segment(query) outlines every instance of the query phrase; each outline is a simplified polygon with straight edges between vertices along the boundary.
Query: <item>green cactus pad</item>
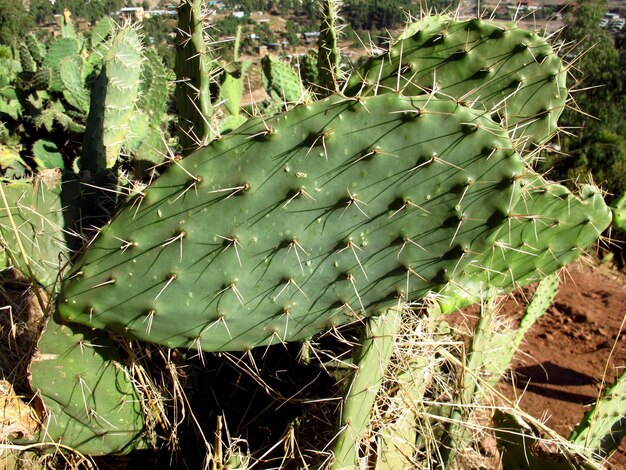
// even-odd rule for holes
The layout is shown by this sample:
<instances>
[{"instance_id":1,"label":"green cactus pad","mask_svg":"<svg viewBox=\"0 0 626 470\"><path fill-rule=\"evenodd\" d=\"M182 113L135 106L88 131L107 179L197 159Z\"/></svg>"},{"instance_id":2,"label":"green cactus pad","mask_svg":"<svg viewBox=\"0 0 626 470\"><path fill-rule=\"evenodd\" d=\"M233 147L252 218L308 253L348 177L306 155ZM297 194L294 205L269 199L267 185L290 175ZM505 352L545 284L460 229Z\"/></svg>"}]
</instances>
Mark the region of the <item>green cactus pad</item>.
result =
<instances>
[{"instance_id":1,"label":"green cactus pad","mask_svg":"<svg viewBox=\"0 0 626 470\"><path fill-rule=\"evenodd\" d=\"M317 54L314 50L310 50L300 58L299 66L299 70L300 76L304 86L308 87L312 87L316 86L319 82L319 72L317 68Z\"/></svg>"},{"instance_id":2,"label":"green cactus pad","mask_svg":"<svg viewBox=\"0 0 626 470\"><path fill-rule=\"evenodd\" d=\"M38 139L33 145L33 156L39 170L46 169L64 169L64 164L63 157L55 143L41 139Z\"/></svg>"},{"instance_id":3,"label":"green cactus pad","mask_svg":"<svg viewBox=\"0 0 626 470\"><path fill-rule=\"evenodd\" d=\"M6 200L0 198L0 234L2 238L2 246L15 266L27 275L31 274L42 284L47 287L54 284L59 273L69 258L64 228L66 224L61 194L60 172L53 170L40 172L40 177L34 184L27 182L17 182L7 185L3 185L1 189ZM67 188L68 194L72 190Z\"/></svg>"},{"instance_id":4,"label":"green cactus pad","mask_svg":"<svg viewBox=\"0 0 626 470\"><path fill-rule=\"evenodd\" d=\"M621 231L626 232L626 191L615 201L613 211L613 222L615 227Z\"/></svg>"},{"instance_id":5,"label":"green cactus pad","mask_svg":"<svg viewBox=\"0 0 626 470\"><path fill-rule=\"evenodd\" d=\"M207 350L245 350L257 346L306 338L322 330L380 312L400 298L418 299L454 282L474 256L489 250L520 192L516 179L525 169L505 132L485 116L445 99L412 98L392 94L355 100L338 96L300 107L269 120L255 119L170 167L166 173L115 217L77 263L65 283L59 309L62 318L98 328L106 328L171 347L195 347Z\"/></svg>"},{"instance_id":6,"label":"green cactus pad","mask_svg":"<svg viewBox=\"0 0 626 470\"><path fill-rule=\"evenodd\" d=\"M43 64L49 68L52 72L50 87L50 91L62 91L63 84L59 75L58 67L62 59L70 56L77 55L80 49L80 45L77 39L72 37L64 37L52 43L49 48Z\"/></svg>"},{"instance_id":7,"label":"green cactus pad","mask_svg":"<svg viewBox=\"0 0 626 470\"><path fill-rule=\"evenodd\" d=\"M88 113L90 100L89 92L85 86L82 74L84 66L84 59L79 55L73 55L64 58L60 61L58 69L60 80L62 84L62 92L66 101L76 109L86 114Z\"/></svg>"},{"instance_id":8,"label":"green cactus pad","mask_svg":"<svg viewBox=\"0 0 626 470\"><path fill-rule=\"evenodd\" d=\"M128 371L122 366L114 343L106 335L98 334L80 325L64 326L51 318L39 342L38 351L30 367L31 383L34 392L38 393L44 403L46 414L38 438L39 442L49 442L53 448L54 444L62 444L85 454L98 455L117 453L126 453L138 448L146 447L146 443L142 438L144 427L144 419L140 399L130 379Z\"/></svg>"},{"instance_id":9,"label":"green cactus pad","mask_svg":"<svg viewBox=\"0 0 626 470\"><path fill-rule=\"evenodd\" d=\"M113 32L115 29L115 23L110 17L105 17L97 22L92 32L91 37L91 49L94 50L98 48L98 46L105 42Z\"/></svg>"},{"instance_id":10,"label":"green cactus pad","mask_svg":"<svg viewBox=\"0 0 626 470\"><path fill-rule=\"evenodd\" d=\"M35 73L37 70L37 64L33 58L27 44L22 42L19 46L19 57L21 65L22 72L27 73Z\"/></svg>"},{"instance_id":11,"label":"green cactus pad","mask_svg":"<svg viewBox=\"0 0 626 470\"><path fill-rule=\"evenodd\" d=\"M607 387L592 409L588 412L569 438L570 442L583 447L585 452L601 458L606 458L619 446L626 433L626 372L622 372L613 384Z\"/></svg>"},{"instance_id":12,"label":"green cactus pad","mask_svg":"<svg viewBox=\"0 0 626 470\"><path fill-rule=\"evenodd\" d=\"M107 44L101 72L93 86L91 106L87 123L82 156L80 162L81 169L100 171L105 168L110 169L117 163L120 151L129 132L131 120L135 113L135 106L138 100L143 57L142 53L143 47L136 29L130 25L117 30Z\"/></svg>"},{"instance_id":13,"label":"green cactus pad","mask_svg":"<svg viewBox=\"0 0 626 470\"><path fill-rule=\"evenodd\" d=\"M565 87L566 70L548 42L537 33L524 30L514 25L507 25L479 19L462 21L441 17L437 20L422 21L401 39L393 45L388 53L372 58L352 76L347 85L348 94L363 92L384 93L395 90L408 95L417 95L434 92L470 104L474 108L489 111L506 126L513 138L523 138L535 142L543 142L556 132L558 118L563 110L568 94Z\"/></svg>"},{"instance_id":14,"label":"green cactus pad","mask_svg":"<svg viewBox=\"0 0 626 470\"><path fill-rule=\"evenodd\" d=\"M295 103L304 101L308 98L309 94L303 86L302 82L298 73L290 64L281 61L267 54L261 61L263 72L263 80L267 93L275 100L287 103Z\"/></svg>"},{"instance_id":15,"label":"green cactus pad","mask_svg":"<svg viewBox=\"0 0 626 470\"><path fill-rule=\"evenodd\" d=\"M229 67L225 67L220 77L220 90L219 101L223 103L225 108L231 116L235 116L239 115L241 102L244 90L244 77L245 71L250 67L250 61L239 64L234 64Z\"/></svg>"},{"instance_id":16,"label":"green cactus pad","mask_svg":"<svg viewBox=\"0 0 626 470\"><path fill-rule=\"evenodd\" d=\"M26 44L30 53L31 57L39 64L43 62L47 54L46 48L37 38L34 33L28 33L26 36Z\"/></svg>"},{"instance_id":17,"label":"green cactus pad","mask_svg":"<svg viewBox=\"0 0 626 470\"><path fill-rule=\"evenodd\" d=\"M584 185L577 196L563 186L547 182L538 176L527 180L523 196L510 214L508 223L500 228L494 248L478 263L473 263L467 267L458 286L448 286L441 298L442 310L449 311L478 301L489 288L513 289L540 280L547 275L558 270L581 255L611 223L611 212L597 188Z\"/></svg>"},{"instance_id":18,"label":"green cactus pad","mask_svg":"<svg viewBox=\"0 0 626 470\"><path fill-rule=\"evenodd\" d=\"M143 52L145 60L142 69L142 78L140 84L140 89L139 100L137 106L150 117L150 122L152 127L157 128L163 123L167 109L169 97L168 80L167 70L155 49L148 49Z\"/></svg>"}]
</instances>

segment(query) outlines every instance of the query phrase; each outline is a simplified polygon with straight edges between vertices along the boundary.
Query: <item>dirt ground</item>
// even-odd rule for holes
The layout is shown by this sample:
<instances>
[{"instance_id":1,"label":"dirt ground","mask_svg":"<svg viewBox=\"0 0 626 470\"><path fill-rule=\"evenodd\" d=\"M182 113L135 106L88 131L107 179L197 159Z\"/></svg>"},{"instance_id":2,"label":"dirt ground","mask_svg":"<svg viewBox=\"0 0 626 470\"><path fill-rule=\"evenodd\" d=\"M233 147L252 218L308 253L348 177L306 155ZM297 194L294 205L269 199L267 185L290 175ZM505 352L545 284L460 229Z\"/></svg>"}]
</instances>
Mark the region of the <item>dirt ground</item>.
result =
<instances>
[{"instance_id":1,"label":"dirt ground","mask_svg":"<svg viewBox=\"0 0 626 470\"><path fill-rule=\"evenodd\" d=\"M544 418L547 424L562 435L567 437L597 397L603 380L610 384L626 363L626 335L622 323L626 314L626 275L605 266L594 267L579 264L568 269L553 305L526 336L523 347L513 365L514 381L505 387L507 395L518 398L522 409L538 418ZM615 469L626 469L626 446L623 442L619 450L608 460Z\"/></svg>"}]
</instances>

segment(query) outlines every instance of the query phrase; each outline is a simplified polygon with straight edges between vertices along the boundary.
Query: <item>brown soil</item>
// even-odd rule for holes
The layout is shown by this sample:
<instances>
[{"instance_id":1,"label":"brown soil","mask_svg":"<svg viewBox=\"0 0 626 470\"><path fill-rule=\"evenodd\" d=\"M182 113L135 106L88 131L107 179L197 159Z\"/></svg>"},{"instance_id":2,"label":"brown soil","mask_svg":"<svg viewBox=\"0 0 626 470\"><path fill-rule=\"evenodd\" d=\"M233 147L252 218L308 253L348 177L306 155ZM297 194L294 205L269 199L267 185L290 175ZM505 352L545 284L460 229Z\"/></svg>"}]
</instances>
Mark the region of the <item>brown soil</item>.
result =
<instances>
[{"instance_id":1,"label":"brown soil","mask_svg":"<svg viewBox=\"0 0 626 470\"><path fill-rule=\"evenodd\" d=\"M626 276L606 267L590 267L579 264L568 269L553 305L526 336L523 347L513 365L514 380L506 389L507 396L519 398L522 409L537 418L544 418L548 425L564 436L568 436L597 397L603 381L611 383L624 366L626 359L626 331L622 330L622 322L626 314ZM621 447L608 461L617 469L626 468L626 444L622 443Z\"/></svg>"}]
</instances>

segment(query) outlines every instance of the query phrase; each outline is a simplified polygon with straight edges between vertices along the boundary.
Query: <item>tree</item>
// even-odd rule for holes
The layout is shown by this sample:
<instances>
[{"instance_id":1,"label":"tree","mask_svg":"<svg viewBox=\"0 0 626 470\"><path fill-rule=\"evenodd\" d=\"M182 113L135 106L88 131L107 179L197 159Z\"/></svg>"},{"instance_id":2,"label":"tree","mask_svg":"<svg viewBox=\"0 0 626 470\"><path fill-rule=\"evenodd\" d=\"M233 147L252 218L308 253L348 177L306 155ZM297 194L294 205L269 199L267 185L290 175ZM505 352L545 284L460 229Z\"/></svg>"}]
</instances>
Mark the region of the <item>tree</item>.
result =
<instances>
[{"instance_id":1,"label":"tree","mask_svg":"<svg viewBox=\"0 0 626 470\"><path fill-rule=\"evenodd\" d=\"M31 0L29 10L32 17L35 23L38 24L47 23L51 21L53 17L53 7L49 0Z\"/></svg>"},{"instance_id":2,"label":"tree","mask_svg":"<svg viewBox=\"0 0 626 470\"><path fill-rule=\"evenodd\" d=\"M580 0L575 8L568 12L565 19L566 26L563 31L563 37L570 46L567 56L573 60L572 72L577 75L578 82L572 87L582 91L574 93L572 104L564 112L560 121L561 127L572 128L576 136L563 135L562 140L562 151L569 156L553 155L547 158L544 169L552 168L554 178L570 180L570 185L577 180L586 181L590 173L595 181L608 191L608 199L618 195L626 188L626 119L623 114L625 96L623 88L626 72L620 65L620 55L607 31L599 27L599 21L607 10L607 1Z\"/></svg>"},{"instance_id":3,"label":"tree","mask_svg":"<svg viewBox=\"0 0 626 470\"><path fill-rule=\"evenodd\" d=\"M32 17L26 9L21 1L9 0L0 0L0 44L10 45L19 42L24 36L34 25Z\"/></svg>"}]
</instances>

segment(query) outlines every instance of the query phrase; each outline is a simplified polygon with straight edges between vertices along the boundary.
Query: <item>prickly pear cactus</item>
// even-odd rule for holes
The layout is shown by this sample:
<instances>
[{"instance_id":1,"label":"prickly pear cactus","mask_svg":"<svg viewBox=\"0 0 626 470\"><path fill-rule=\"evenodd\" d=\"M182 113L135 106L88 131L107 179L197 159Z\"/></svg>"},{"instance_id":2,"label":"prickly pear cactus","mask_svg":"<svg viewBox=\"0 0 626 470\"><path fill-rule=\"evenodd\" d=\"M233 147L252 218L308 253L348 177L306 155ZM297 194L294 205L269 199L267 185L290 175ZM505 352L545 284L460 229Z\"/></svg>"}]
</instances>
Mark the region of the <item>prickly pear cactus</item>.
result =
<instances>
[{"instance_id":1,"label":"prickly pear cactus","mask_svg":"<svg viewBox=\"0 0 626 470\"><path fill-rule=\"evenodd\" d=\"M456 280L475 257L492 249L495 237L520 195L517 179L526 171L504 130L480 114L451 101L391 94L360 99L334 96L265 121L255 119L176 164L114 218L77 263L65 283L58 310L64 319L98 328L105 328L171 347L190 347L208 350L246 350L252 347L305 338L325 329L378 313L402 299L417 299L439 291Z\"/></svg>"},{"instance_id":2,"label":"prickly pear cactus","mask_svg":"<svg viewBox=\"0 0 626 470\"><path fill-rule=\"evenodd\" d=\"M309 97L309 93L304 87L301 79L297 72L291 65L269 55L261 59L263 74L263 81L268 94L275 100L284 103L291 104L306 101Z\"/></svg>"},{"instance_id":3,"label":"prickly pear cactus","mask_svg":"<svg viewBox=\"0 0 626 470\"><path fill-rule=\"evenodd\" d=\"M449 311L479 301L490 288L511 289L541 280L546 274L556 271L581 255L601 234L611 224L611 212L598 189L587 185L582 187L579 194L573 194L564 186L548 182L536 175L525 180L525 187L522 197L509 215L509 222L499 229L495 244L480 263L472 263L464 270L463 279L457 286L450 285L441 293L440 302L443 311Z\"/></svg>"},{"instance_id":4,"label":"prickly pear cactus","mask_svg":"<svg viewBox=\"0 0 626 470\"><path fill-rule=\"evenodd\" d=\"M98 171L113 168L117 162L120 151L129 132L131 120L135 113L135 105L138 100L143 57L142 52L143 48L137 30L133 27L124 27L117 30L108 43L101 72L93 86L90 109L84 141L84 146L79 167L84 170Z\"/></svg>"},{"instance_id":5,"label":"prickly pear cactus","mask_svg":"<svg viewBox=\"0 0 626 470\"><path fill-rule=\"evenodd\" d=\"M566 70L548 42L537 33L521 29L514 24L506 25L480 19L461 21L446 17L437 17L421 21L408 30L385 54L372 58L352 76L347 85L347 94L368 93L384 93L395 90L407 95L419 95L432 92L444 96L452 97L475 108L488 111L507 128L513 138L522 138L534 142L543 142L555 133L558 119L564 107L568 94L565 86Z\"/></svg>"},{"instance_id":6,"label":"prickly pear cactus","mask_svg":"<svg viewBox=\"0 0 626 470\"><path fill-rule=\"evenodd\" d=\"M135 449L145 447L147 443L142 439L144 420L140 399L125 369L121 363L114 343L105 335L96 333L79 325L65 326L51 318L39 342L38 351L30 367L31 385L43 402L46 410L37 441L62 444L85 454L98 455L129 452Z\"/></svg>"},{"instance_id":7,"label":"prickly pear cactus","mask_svg":"<svg viewBox=\"0 0 626 470\"><path fill-rule=\"evenodd\" d=\"M581 422L573 432L569 439L574 444L583 448L585 452L591 454L597 458L606 458L615 450L626 435L626 372L622 372L612 385L607 387L592 409L586 414Z\"/></svg>"},{"instance_id":8,"label":"prickly pear cactus","mask_svg":"<svg viewBox=\"0 0 626 470\"><path fill-rule=\"evenodd\" d=\"M69 232L65 232L66 219L71 217L64 209L65 205L62 200L61 192L65 190L66 204L70 203L71 195L76 189L76 181L62 186L60 179L60 173L56 170L48 170L40 173L34 184L29 182L15 182L1 187L0 210L0 234L2 242L2 249L16 267L28 276L32 275L36 280L46 287L53 286L62 268L67 262L69 258L67 243Z\"/></svg>"}]
</instances>

